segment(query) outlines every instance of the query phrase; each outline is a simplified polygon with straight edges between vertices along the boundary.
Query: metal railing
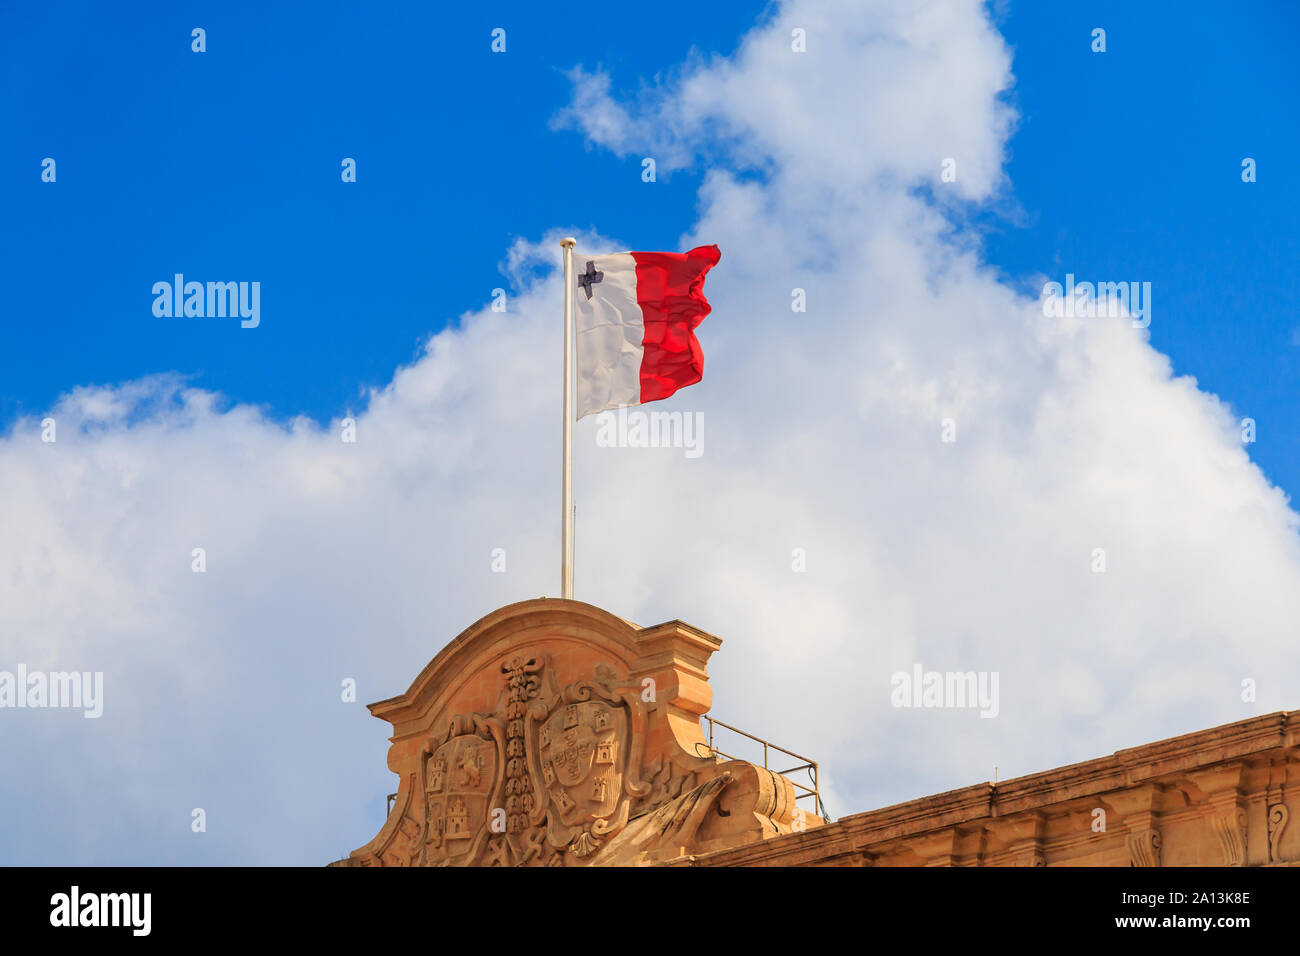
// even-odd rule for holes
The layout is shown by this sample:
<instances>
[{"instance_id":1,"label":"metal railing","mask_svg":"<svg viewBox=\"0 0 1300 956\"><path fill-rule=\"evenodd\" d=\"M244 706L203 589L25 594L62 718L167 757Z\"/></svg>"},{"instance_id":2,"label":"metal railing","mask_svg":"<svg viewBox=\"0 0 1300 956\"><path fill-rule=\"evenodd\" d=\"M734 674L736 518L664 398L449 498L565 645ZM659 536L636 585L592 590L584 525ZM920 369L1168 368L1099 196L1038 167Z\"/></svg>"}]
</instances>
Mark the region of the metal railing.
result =
<instances>
[{"instance_id":1,"label":"metal railing","mask_svg":"<svg viewBox=\"0 0 1300 956\"><path fill-rule=\"evenodd\" d=\"M710 754L731 759L747 760L747 758L725 752L715 745L715 725L763 745L763 767L787 778L797 790L795 801L811 798L816 809L816 814L824 820L831 822L820 796L818 780L818 763L808 758L706 715L702 718L708 723L708 735L707 746ZM776 770L769 765L770 750L804 762L788 769ZM807 770L811 786L802 783L790 775Z\"/></svg>"}]
</instances>

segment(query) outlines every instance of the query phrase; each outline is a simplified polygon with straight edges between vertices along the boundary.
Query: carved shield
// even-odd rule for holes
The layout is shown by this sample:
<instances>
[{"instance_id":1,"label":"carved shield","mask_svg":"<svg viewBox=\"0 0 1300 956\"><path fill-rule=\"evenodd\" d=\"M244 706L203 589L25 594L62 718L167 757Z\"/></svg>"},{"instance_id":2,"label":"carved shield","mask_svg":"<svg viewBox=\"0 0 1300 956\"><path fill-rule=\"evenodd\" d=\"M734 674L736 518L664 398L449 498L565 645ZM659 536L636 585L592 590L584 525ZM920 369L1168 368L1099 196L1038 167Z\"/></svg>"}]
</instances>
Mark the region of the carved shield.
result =
<instances>
[{"instance_id":1,"label":"carved shield","mask_svg":"<svg viewBox=\"0 0 1300 956\"><path fill-rule=\"evenodd\" d=\"M474 853L486 832L499 782L501 762L497 740L477 734L460 734L451 737L428 754L425 764L424 781L426 812L425 837L427 863L455 862Z\"/></svg>"},{"instance_id":2,"label":"carved shield","mask_svg":"<svg viewBox=\"0 0 1300 956\"><path fill-rule=\"evenodd\" d=\"M533 745L538 788L544 794L543 807L551 807L553 814L552 831L569 836L573 829L588 830L594 825L597 832L619 815L620 804L625 802L625 781L629 751L630 724L627 706L621 698L589 684L570 687L554 701L548 713L537 715Z\"/></svg>"}]
</instances>

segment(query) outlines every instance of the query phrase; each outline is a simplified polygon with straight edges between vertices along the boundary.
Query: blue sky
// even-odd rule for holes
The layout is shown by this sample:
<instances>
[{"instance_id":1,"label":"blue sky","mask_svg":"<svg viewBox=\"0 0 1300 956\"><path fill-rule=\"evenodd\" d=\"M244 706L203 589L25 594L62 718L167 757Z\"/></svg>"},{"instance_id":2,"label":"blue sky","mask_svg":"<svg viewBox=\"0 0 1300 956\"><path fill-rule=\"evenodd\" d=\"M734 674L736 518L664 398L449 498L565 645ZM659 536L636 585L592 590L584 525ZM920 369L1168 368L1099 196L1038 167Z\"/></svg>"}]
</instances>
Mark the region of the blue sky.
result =
<instances>
[{"instance_id":1,"label":"blue sky","mask_svg":"<svg viewBox=\"0 0 1300 956\"><path fill-rule=\"evenodd\" d=\"M1286 493L1300 487L1300 424L1292 411L1300 326L1296 311L1297 12L1289 5L998 3L988 26L976 4L954 0L950 21L905 2L791 0L787 7L663 2L652 19L626 3L563 17L535 5L433 6L206 4L7 4L0 14L0 196L5 318L0 356L0 598L0 665L105 671L105 715L10 713L22 733L0 734L0 766L42 766L44 773L0 777L0 862L324 863L363 843L383 821L385 726L337 696L340 678L356 678L363 703L396 695L451 636L498 605L555 591L560 283L534 261L516 289L502 270L509 252L569 230L651 250L718 241L723 259L709 277L705 380L662 405L707 415L706 453L686 462L677 449L596 449L590 419L578 426L578 596L643 624L681 617L727 641L710 665L719 717L822 760L837 816L1001 775L1006 778L1298 703L1293 621L1300 615L1300 521L1250 463ZM1001 719L892 710L889 672L923 666L1002 672ZM1151 282L1150 332L1048 321L1033 302L1042 280ZM261 282L261 321L154 317L152 286L180 272L190 280ZM609 73L612 127L556 128L578 66ZM59 399L78 386L121 384L169 371L228 400L220 410L158 384ZM939 160L952 152L974 205L933 204ZM691 161L643 183L640 147L668 142ZM351 412L363 439L344 446L329 423ZM790 24L810 26L807 58L790 57ZM40 415L58 407L59 443L37 438ZM1259 438L1243 455L1234 419L1256 418ZM313 795L311 826L285 825L304 792ZM194 806L211 810L210 840L191 838ZM808 286L808 313L790 312L791 285ZM1242 676L1261 679L1259 702L1240 699ZM791 573L791 547L807 548L809 573ZM937 438L945 415L960 421L958 443ZM507 315L487 309L497 286L512 296ZM1167 378L1158 351L1203 391ZM1088 570L1099 545L1112 557L1104 577ZM210 570L192 574L191 548L202 545ZM508 550L509 574L493 573L488 555ZM1090 52L1092 28L1107 29L1107 52ZM1258 182L1241 182L1242 158L1258 161ZM343 158L356 158L358 182L340 181ZM191 52L192 28L205 28L207 52ZM56 159L57 182L40 181L44 157ZM1006 140L998 100L1018 116ZM495 27L506 29L506 53L490 52ZM322 427L285 428L299 414Z\"/></svg>"},{"instance_id":2,"label":"blue sky","mask_svg":"<svg viewBox=\"0 0 1300 956\"><path fill-rule=\"evenodd\" d=\"M5 64L3 202L12 223L1 250L14 294L3 359L3 417L44 408L73 384L116 382L156 371L178 370L238 401L268 404L277 414L327 418L357 405L361 387L386 383L397 366L413 359L421 342L504 284L498 265L511 241L562 223L621 231L645 248L672 248L691 213L698 176L684 171L647 189L638 164L585 149L578 133L550 131L548 121L568 99L567 69L596 59L631 84L683 59L691 48L727 50L747 25L745 16L703 13L687 4L648 28L632 7L611 7L590 29L522 7L414 4L369 9L321 4L311 16L287 4L134 5L130 14L89 2L13 9L0 46ZM229 323L167 322L152 317L150 287L178 271L195 278L261 280L265 323L241 336ZM48 155L58 161L56 184L40 183L40 161ZM340 182L343 157L358 161L357 183ZM207 29L207 53L191 52L192 27ZM491 54L491 30L506 28L506 53ZM689 13L690 35L667 24Z\"/></svg>"},{"instance_id":3,"label":"blue sky","mask_svg":"<svg viewBox=\"0 0 1300 956\"><path fill-rule=\"evenodd\" d=\"M306 414L322 420L359 408L362 388L384 384L426 338L506 284L498 266L509 243L559 224L599 228L643 249L673 249L693 214L702 168L685 169L643 184L638 161L586 148L577 132L549 128L568 96L567 69L600 64L626 92L672 69L691 52L729 54L753 21L753 5L670 3L649 21L633 6L613 5L582 24L525 7L410 4L376 8L321 5L309 16L282 4L135 4L128 15L94 2L10 6L0 44L4 83L0 197L7 219L0 254L7 275L0 422L46 409L66 389L174 369L236 401L263 404L279 417ZM1260 423L1254 456L1283 488L1300 488L1300 417L1290 413L1297 364L1295 286L1298 137L1294 116L1300 76L1290 49L1300 16L1292 5L1152 4L1012 4L997 22L1014 51L1014 102L1022 115L1007 168L1016 215L1004 205L982 215L989 261L1013 280L1041 274L1153 282L1152 343L1186 373ZM154 318L150 287L179 271L196 280L260 280L265 321L254 331L227 322ZM1107 53L1094 55L1087 40L1095 25L1107 29ZM1258 161L1258 182L1242 184L1239 163L1247 155ZM57 183L40 182L40 162L49 155L57 161ZM340 182L342 158L358 160L358 182ZM491 29L507 29L506 54L491 53ZM207 53L191 52L190 29L207 30Z\"/></svg>"},{"instance_id":4,"label":"blue sky","mask_svg":"<svg viewBox=\"0 0 1300 956\"><path fill-rule=\"evenodd\" d=\"M988 241L988 260L1013 276L1040 269L1059 281L1068 265L1079 279L1122 276L1153 282L1152 345L1172 358L1176 373L1189 375L1259 423L1259 438L1251 454L1284 489L1300 488L1300 420L1292 413L1297 369L1296 261L1300 256L1300 189L1288 166L1300 133L1285 117L1294 114L1300 90L1300 73L1289 45L1300 28L1300 10L1291 4L1014 4L1003 31L1015 49L1016 101L1023 115L1008 165L1014 196L1026 214L1025 228L999 223ZM1049 35L1089 33L1095 25L1107 27L1107 53L1094 55L1087 45L1043 42ZM1258 182L1245 185L1240 176L1244 156L1258 161Z\"/></svg>"}]
</instances>

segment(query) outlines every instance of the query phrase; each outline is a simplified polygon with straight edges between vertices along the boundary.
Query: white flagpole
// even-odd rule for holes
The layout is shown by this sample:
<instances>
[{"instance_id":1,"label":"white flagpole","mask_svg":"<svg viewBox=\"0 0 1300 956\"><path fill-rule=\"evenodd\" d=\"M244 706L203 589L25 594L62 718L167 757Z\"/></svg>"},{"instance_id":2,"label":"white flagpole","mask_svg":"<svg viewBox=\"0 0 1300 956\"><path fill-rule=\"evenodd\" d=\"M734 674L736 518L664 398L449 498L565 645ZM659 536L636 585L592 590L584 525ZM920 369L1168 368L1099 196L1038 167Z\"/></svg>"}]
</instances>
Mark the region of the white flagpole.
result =
<instances>
[{"instance_id":1,"label":"white flagpole","mask_svg":"<svg viewBox=\"0 0 1300 956\"><path fill-rule=\"evenodd\" d=\"M560 241L563 249L564 296L563 426L562 433L563 457L562 486L562 529L561 592L564 599L573 599L574 515L572 469L573 454L573 427L575 415L574 392L574 350L575 326L573 302L574 287L573 266L573 251L577 240L568 236Z\"/></svg>"}]
</instances>

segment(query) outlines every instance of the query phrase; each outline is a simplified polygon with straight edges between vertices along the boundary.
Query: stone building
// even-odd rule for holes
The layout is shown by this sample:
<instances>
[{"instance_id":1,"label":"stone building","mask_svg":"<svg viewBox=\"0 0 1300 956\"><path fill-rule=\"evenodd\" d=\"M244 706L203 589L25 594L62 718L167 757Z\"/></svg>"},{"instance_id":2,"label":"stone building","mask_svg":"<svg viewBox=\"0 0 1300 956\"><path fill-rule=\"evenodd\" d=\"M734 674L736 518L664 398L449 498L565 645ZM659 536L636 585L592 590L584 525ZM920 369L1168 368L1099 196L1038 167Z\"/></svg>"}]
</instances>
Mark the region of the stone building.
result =
<instances>
[{"instance_id":1,"label":"stone building","mask_svg":"<svg viewBox=\"0 0 1300 956\"><path fill-rule=\"evenodd\" d=\"M1287 823L1300 790L1300 721L1292 711L1276 713L1121 751L1107 757L993 784L985 783L831 821L823 820L814 763L790 754L797 766L776 768L728 757L700 726L712 703L706 663L722 641L679 620L643 628L581 602L544 598L503 607L472 625L433 659L404 694L369 706L394 728L387 764L400 780L387 820L373 840L331 866L544 865L1116 866L1289 865L1300 858L1300 836Z\"/></svg>"}]
</instances>

